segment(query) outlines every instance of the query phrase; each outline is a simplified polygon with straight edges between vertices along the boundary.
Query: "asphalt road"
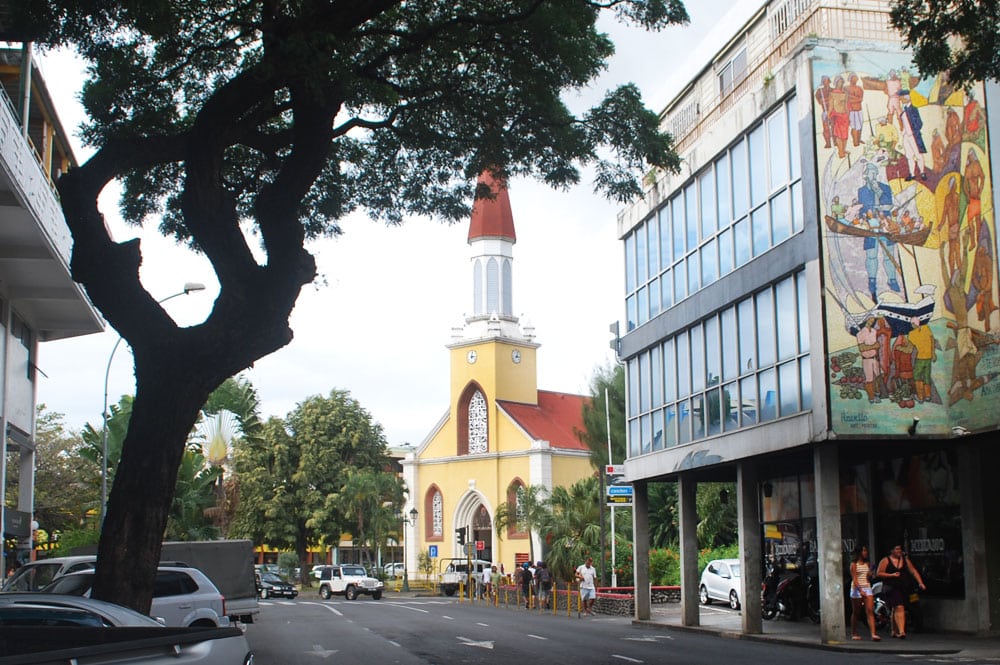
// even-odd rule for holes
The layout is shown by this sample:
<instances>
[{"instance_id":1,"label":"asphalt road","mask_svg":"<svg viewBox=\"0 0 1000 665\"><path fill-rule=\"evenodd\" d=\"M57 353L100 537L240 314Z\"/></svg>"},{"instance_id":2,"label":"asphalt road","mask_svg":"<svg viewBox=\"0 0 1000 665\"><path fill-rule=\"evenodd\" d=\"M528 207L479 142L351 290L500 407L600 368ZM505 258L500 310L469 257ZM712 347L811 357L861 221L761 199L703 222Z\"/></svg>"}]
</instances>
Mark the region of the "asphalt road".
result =
<instances>
[{"instance_id":1,"label":"asphalt road","mask_svg":"<svg viewBox=\"0 0 1000 665\"><path fill-rule=\"evenodd\" d=\"M830 663L874 664L970 662L957 656L899 656L891 654L847 654L808 648L736 640L695 633L634 627L628 617L570 617L520 609L464 604L453 598L394 598L390 595L376 602L365 595L352 602L336 597L328 601L303 596L295 600L262 600L259 621L247 628L246 635L256 655L256 665L287 665L331 663L383 664L582 665L602 664L623 665L642 663L697 665L747 665L779 661L824 665Z\"/></svg>"}]
</instances>

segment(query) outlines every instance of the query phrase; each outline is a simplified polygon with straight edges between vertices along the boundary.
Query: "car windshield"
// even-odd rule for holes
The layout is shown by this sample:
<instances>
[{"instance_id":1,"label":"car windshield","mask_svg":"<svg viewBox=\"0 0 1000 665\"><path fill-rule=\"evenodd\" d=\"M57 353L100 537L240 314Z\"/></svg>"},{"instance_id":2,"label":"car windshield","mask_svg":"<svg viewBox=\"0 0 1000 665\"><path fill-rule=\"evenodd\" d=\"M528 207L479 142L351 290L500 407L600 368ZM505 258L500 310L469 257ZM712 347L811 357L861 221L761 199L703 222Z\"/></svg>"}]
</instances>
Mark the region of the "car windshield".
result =
<instances>
[{"instance_id":1,"label":"car windshield","mask_svg":"<svg viewBox=\"0 0 1000 665\"><path fill-rule=\"evenodd\" d=\"M67 575L58 578L41 589L42 592L63 594L79 596L83 596L90 590L94 573L80 573Z\"/></svg>"},{"instance_id":2,"label":"car windshield","mask_svg":"<svg viewBox=\"0 0 1000 665\"><path fill-rule=\"evenodd\" d=\"M58 563L35 563L24 566L19 569L9 578L4 582L2 590L6 592L15 591L35 591L50 583L63 564Z\"/></svg>"},{"instance_id":3,"label":"car windshield","mask_svg":"<svg viewBox=\"0 0 1000 665\"><path fill-rule=\"evenodd\" d=\"M342 575L347 576L365 576L366 574L365 569L360 566L343 566L341 569Z\"/></svg>"},{"instance_id":4,"label":"car windshield","mask_svg":"<svg viewBox=\"0 0 1000 665\"><path fill-rule=\"evenodd\" d=\"M275 583L283 583L284 581L277 575L273 573L267 572L261 576L263 581L274 584Z\"/></svg>"},{"instance_id":5,"label":"car windshield","mask_svg":"<svg viewBox=\"0 0 1000 665\"><path fill-rule=\"evenodd\" d=\"M733 576L736 577L740 577L740 564L730 564L730 568Z\"/></svg>"}]
</instances>

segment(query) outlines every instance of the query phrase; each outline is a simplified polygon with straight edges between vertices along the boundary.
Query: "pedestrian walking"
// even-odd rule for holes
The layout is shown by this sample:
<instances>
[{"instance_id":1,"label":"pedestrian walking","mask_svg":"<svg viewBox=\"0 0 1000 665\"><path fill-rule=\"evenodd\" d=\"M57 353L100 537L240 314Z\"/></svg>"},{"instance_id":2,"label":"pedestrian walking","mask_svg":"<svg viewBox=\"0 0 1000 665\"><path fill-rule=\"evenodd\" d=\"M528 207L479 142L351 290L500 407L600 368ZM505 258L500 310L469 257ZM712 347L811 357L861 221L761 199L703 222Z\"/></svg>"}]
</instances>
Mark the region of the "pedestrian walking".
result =
<instances>
[{"instance_id":1,"label":"pedestrian walking","mask_svg":"<svg viewBox=\"0 0 1000 665\"><path fill-rule=\"evenodd\" d=\"M540 561L537 566L535 575L538 587L538 592L539 608L551 609L552 574L546 563Z\"/></svg>"},{"instance_id":2,"label":"pedestrian walking","mask_svg":"<svg viewBox=\"0 0 1000 665\"><path fill-rule=\"evenodd\" d=\"M530 568L530 564L526 561L520 569L518 582L524 597L526 609L530 609L531 585L532 587L533 577Z\"/></svg>"},{"instance_id":3,"label":"pedestrian walking","mask_svg":"<svg viewBox=\"0 0 1000 665\"><path fill-rule=\"evenodd\" d=\"M593 565L593 561L592 557L587 557L585 564L578 566L575 572L575 578L580 584L580 599L587 617L593 615L592 607L596 598L596 578L597 572Z\"/></svg>"}]
</instances>

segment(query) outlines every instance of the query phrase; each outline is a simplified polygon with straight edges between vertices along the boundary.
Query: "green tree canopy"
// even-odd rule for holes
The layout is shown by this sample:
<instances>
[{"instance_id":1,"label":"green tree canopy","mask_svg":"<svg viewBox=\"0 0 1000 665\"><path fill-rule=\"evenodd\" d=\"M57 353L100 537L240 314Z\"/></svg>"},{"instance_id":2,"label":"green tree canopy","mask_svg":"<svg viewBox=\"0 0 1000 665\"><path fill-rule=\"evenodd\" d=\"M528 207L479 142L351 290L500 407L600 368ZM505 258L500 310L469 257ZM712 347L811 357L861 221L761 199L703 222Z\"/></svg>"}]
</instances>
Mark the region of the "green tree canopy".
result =
<instances>
[{"instance_id":1,"label":"green tree canopy","mask_svg":"<svg viewBox=\"0 0 1000 665\"><path fill-rule=\"evenodd\" d=\"M406 0L302 0L295 2L211 0L130 1L22 0L10 4L10 36L47 45L71 44L90 64L81 99L89 117L82 136L96 153L56 183L73 241L72 276L133 350L137 386L134 407L101 538L94 596L148 611L155 569L185 441L209 394L226 379L290 342L289 317L302 286L316 279L316 263L304 246L308 239L340 233L339 220L354 209L393 223L412 213L454 220L467 216L474 193L473 179L487 167L500 176L526 175L559 187L578 181L581 164L594 168L597 189L620 202L639 194L642 174L650 165L676 171L679 162L669 136L660 132L658 116L644 107L634 84L612 90L593 108L574 115L561 100L563 92L583 88L604 69L614 45L595 25L602 8L624 20L655 29L688 19L680 0ZM178 327L141 283L139 241L115 242L98 207L99 194L114 179L122 182L121 212L130 224L150 223L207 256L219 278L220 294L203 324ZM250 236L261 243L260 261L248 244Z\"/></svg>"},{"instance_id":2,"label":"green tree canopy","mask_svg":"<svg viewBox=\"0 0 1000 665\"><path fill-rule=\"evenodd\" d=\"M37 406L35 432L34 519L39 523L40 527L51 535L80 527L88 517L95 519L99 509L99 468L92 465L80 465L79 460L84 443L80 435L65 429L63 414L47 410L43 403ZM16 491L16 475L18 470L15 464L8 464L8 492ZM9 496L6 505L17 506L17 500Z\"/></svg>"},{"instance_id":3,"label":"green tree canopy","mask_svg":"<svg viewBox=\"0 0 1000 665\"><path fill-rule=\"evenodd\" d=\"M965 86L984 79L1000 79L1000 1L994 0L895 0L891 13L891 24L903 34L905 43L914 50L914 60L922 76L932 76L946 71L949 79L955 86Z\"/></svg>"},{"instance_id":4,"label":"green tree canopy","mask_svg":"<svg viewBox=\"0 0 1000 665\"><path fill-rule=\"evenodd\" d=\"M547 487L541 485L517 486L515 493L514 500L501 503L497 508L494 518L494 525L498 538L502 536L508 528L513 528L523 533L528 533L529 557L531 561L535 561L534 546L534 538L530 535L538 533L539 526L545 519L549 512Z\"/></svg>"},{"instance_id":5,"label":"green tree canopy","mask_svg":"<svg viewBox=\"0 0 1000 665\"><path fill-rule=\"evenodd\" d=\"M581 441L587 445L591 452L591 462L595 469L603 473L605 465L609 463L622 463L626 456L626 447L625 386L623 366L618 364L608 365L595 369L590 384L590 399L583 407L584 430L577 433ZM608 460L608 424L610 418L611 450L614 460Z\"/></svg>"}]
</instances>

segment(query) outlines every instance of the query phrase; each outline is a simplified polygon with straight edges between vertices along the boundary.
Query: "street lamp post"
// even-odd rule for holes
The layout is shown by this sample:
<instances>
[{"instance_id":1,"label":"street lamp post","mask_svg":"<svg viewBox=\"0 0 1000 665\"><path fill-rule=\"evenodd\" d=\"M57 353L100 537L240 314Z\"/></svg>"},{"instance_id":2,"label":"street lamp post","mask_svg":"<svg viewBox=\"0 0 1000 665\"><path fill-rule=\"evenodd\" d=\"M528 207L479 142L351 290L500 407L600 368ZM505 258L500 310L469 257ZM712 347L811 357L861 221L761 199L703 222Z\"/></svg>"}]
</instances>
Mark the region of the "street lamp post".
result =
<instances>
[{"instance_id":1,"label":"street lamp post","mask_svg":"<svg viewBox=\"0 0 1000 665\"><path fill-rule=\"evenodd\" d=\"M404 532L403 541L403 580L401 592L410 592L408 581L406 549L407 539ZM404 513L400 513L400 519L404 529L406 525L412 525L416 528L418 512L415 507L408 512L409 517Z\"/></svg>"},{"instance_id":2,"label":"street lamp post","mask_svg":"<svg viewBox=\"0 0 1000 665\"><path fill-rule=\"evenodd\" d=\"M102 414L102 457L100 522L102 526L106 515L107 495L108 465L107 459L108 455L108 397L110 368L116 352L124 337L119 336L113 347L107 363L104 381L104 400ZM192 282L184 283L183 291L168 296L157 301L161 304L174 298L194 292L201 291L206 288L204 284Z\"/></svg>"}]
</instances>

